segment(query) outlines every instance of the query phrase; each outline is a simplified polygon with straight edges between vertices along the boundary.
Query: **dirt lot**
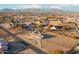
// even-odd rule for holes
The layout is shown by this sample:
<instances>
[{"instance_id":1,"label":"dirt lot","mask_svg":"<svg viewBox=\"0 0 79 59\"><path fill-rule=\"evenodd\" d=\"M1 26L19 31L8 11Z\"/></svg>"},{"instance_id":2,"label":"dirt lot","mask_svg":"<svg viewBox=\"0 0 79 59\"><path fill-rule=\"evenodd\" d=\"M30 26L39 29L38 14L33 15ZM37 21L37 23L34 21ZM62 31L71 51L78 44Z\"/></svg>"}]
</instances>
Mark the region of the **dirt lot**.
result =
<instances>
[{"instance_id":1,"label":"dirt lot","mask_svg":"<svg viewBox=\"0 0 79 59\"><path fill-rule=\"evenodd\" d=\"M52 32L47 31L45 34L52 35L51 39L49 36L49 38L45 38L41 39L42 46L42 50L43 48L46 52L50 53L51 50L55 49L59 49L64 51L64 52L69 50L73 47L77 40L77 39L70 37L60 34L56 33L52 31ZM6 30L12 33L11 35L13 35L23 39L24 41L29 42L33 45L36 46L37 46L37 45L36 41L32 40L28 38L27 37L27 36L30 31L20 31L19 29L17 33L17 30L13 31L14 30L8 30L9 28L9 26L7 24L8 27L5 27L5 23L4 25L1 26L6 29ZM31 52L35 53L37 52L32 51L34 50L28 49L26 50L25 50L21 52L18 53L33 53ZM1 30L1 32L2 32L2 31ZM54 37L53 38L53 36L54 36Z\"/></svg>"},{"instance_id":2,"label":"dirt lot","mask_svg":"<svg viewBox=\"0 0 79 59\"><path fill-rule=\"evenodd\" d=\"M77 40L73 38L62 35L55 33L51 32L53 33L49 32L45 33L47 34L51 34L52 36L55 35L56 35L56 37L46 38L41 40L42 44L42 48L48 52L49 52L54 49L59 49L65 51L63 52L70 50L76 42ZM17 36L25 40L25 41L29 41L30 42L34 45L36 46L35 42L36 44L36 41L28 39L27 36L27 32L26 34L22 35L24 34L18 34Z\"/></svg>"},{"instance_id":3,"label":"dirt lot","mask_svg":"<svg viewBox=\"0 0 79 59\"><path fill-rule=\"evenodd\" d=\"M0 35L6 35L8 33L6 32L0 28Z\"/></svg>"}]
</instances>

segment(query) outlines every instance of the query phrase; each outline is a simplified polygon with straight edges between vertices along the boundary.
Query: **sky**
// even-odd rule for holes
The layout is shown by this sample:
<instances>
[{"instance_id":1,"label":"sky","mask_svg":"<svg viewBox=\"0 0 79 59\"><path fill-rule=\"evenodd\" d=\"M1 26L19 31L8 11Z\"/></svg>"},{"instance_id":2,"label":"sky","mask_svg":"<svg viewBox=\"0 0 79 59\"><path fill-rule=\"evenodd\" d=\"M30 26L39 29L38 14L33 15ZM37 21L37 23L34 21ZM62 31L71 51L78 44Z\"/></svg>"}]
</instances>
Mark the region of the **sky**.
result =
<instances>
[{"instance_id":1,"label":"sky","mask_svg":"<svg viewBox=\"0 0 79 59\"><path fill-rule=\"evenodd\" d=\"M33 8L40 9L58 9L63 10L74 11L78 11L79 13L79 4L0 4L0 9L6 8L13 9L29 9Z\"/></svg>"}]
</instances>

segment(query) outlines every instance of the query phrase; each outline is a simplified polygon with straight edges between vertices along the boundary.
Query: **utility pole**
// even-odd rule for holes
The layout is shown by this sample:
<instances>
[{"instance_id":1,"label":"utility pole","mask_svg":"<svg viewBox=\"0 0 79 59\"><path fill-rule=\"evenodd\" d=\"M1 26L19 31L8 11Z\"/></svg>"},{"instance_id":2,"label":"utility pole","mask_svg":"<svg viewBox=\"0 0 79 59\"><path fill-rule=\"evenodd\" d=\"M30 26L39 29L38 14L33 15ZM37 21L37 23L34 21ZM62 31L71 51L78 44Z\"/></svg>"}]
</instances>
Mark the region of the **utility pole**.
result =
<instances>
[{"instance_id":1,"label":"utility pole","mask_svg":"<svg viewBox=\"0 0 79 59\"><path fill-rule=\"evenodd\" d=\"M37 43L37 47L40 48L42 48L42 43L41 39L35 39L36 43Z\"/></svg>"},{"instance_id":2,"label":"utility pole","mask_svg":"<svg viewBox=\"0 0 79 59\"><path fill-rule=\"evenodd\" d=\"M75 23L77 32L79 33L79 16L76 20L75 18Z\"/></svg>"},{"instance_id":3,"label":"utility pole","mask_svg":"<svg viewBox=\"0 0 79 59\"><path fill-rule=\"evenodd\" d=\"M37 32L39 33L35 33L35 38L31 38L34 39L36 41L36 45L38 48L42 48L42 39L43 37L39 31Z\"/></svg>"}]
</instances>

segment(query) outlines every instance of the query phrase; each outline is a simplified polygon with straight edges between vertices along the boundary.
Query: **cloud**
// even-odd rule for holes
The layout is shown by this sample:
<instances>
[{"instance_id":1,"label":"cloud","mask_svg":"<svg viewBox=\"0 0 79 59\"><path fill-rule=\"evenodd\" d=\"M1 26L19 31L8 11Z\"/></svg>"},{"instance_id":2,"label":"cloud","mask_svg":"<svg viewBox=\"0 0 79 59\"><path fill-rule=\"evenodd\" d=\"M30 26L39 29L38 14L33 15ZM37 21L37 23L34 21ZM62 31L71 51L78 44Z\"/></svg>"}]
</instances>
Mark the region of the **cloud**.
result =
<instances>
[{"instance_id":1,"label":"cloud","mask_svg":"<svg viewBox=\"0 0 79 59\"><path fill-rule=\"evenodd\" d=\"M50 9L63 9L59 6L50 6Z\"/></svg>"},{"instance_id":2,"label":"cloud","mask_svg":"<svg viewBox=\"0 0 79 59\"><path fill-rule=\"evenodd\" d=\"M72 6L79 6L79 4L72 4Z\"/></svg>"},{"instance_id":3,"label":"cloud","mask_svg":"<svg viewBox=\"0 0 79 59\"><path fill-rule=\"evenodd\" d=\"M71 6L73 4L60 4L60 6Z\"/></svg>"},{"instance_id":4,"label":"cloud","mask_svg":"<svg viewBox=\"0 0 79 59\"><path fill-rule=\"evenodd\" d=\"M65 8L74 7L79 6L78 4L56 4L49 7L52 9L58 9L63 10Z\"/></svg>"},{"instance_id":5,"label":"cloud","mask_svg":"<svg viewBox=\"0 0 79 59\"><path fill-rule=\"evenodd\" d=\"M42 7L39 5L34 4L32 5L21 5L17 7L20 8L24 8L22 9L29 8L37 8L38 9Z\"/></svg>"},{"instance_id":6,"label":"cloud","mask_svg":"<svg viewBox=\"0 0 79 59\"><path fill-rule=\"evenodd\" d=\"M59 4L58 6L68 7L69 6L79 6L78 4Z\"/></svg>"}]
</instances>

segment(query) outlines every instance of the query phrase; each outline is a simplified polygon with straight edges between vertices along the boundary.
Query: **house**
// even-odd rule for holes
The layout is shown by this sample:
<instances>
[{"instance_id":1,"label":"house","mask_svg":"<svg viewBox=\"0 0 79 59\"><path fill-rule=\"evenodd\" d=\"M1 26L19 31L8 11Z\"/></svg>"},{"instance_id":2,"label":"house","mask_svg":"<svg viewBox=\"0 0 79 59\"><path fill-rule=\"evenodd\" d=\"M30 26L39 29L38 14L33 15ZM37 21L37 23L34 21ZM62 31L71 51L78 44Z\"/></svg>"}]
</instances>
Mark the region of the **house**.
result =
<instances>
[{"instance_id":1,"label":"house","mask_svg":"<svg viewBox=\"0 0 79 59\"><path fill-rule=\"evenodd\" d=\"M3 53L8 50L8 42L3 39L5 38L0 38L0 54L2 52Z\"/></svg>"},{"instance_id":2,"label":"house","mask_svg":"<svg viewBox=\"0 0 79 59\"><path fill-rule=\"evenodd\" d=\"M64 27L64 23L63 23L60 21L50 21L47 27L51 30L58 30L63 28Z\"/></svg>"}]
</instances>

